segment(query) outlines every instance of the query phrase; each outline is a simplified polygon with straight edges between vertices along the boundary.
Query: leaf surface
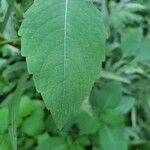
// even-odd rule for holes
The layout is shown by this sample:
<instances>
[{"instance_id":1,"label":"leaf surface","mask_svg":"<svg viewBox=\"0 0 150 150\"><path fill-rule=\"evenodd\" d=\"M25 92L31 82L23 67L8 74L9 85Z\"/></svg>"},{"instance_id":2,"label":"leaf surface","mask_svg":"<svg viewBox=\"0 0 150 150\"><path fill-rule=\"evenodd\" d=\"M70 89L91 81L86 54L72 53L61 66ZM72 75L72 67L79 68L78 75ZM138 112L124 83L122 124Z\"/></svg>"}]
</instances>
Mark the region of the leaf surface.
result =
<instances>
[{"instance_id":1,"label":"leaf surface","mask_svg":"<svg viewBox=\"0 0 150 150\"><path fill-rule=\"evenodd\" d=\"M97 87L93 88L93 89L90 96L90 102L93 107L96 108L101 111L104 111L108 109L112 109L116 108L119 104L121 100L122 94L122 86L120 82L116 81L111 81L107 83L106 83L100 91Z\"/></svg>"},{"instance_id":2,"label":"leaf surface","mask_svg":"<svg viewBox=\"0 0 150 150\"><path fill-rule=\"evenodd\" d=\"M127 150L127 143L125 135L124 128L114 128L105 126L105 127L102 128L104 129L101 129L99 138L100 142L101 145L103 150Z\"/></svg>"},{"instance_id":3,"label":"leaf surface","mask_svg":"<svg viewBox=\"0 0 150 150\"><path fill-rule=\"evenodd\" d=\"M51 112L54 119L58 127L61 129L71 116L73 114L77 112L82 102L89 94L93 83L99 77L100 73L100 65L104 58L104 54L106 34L103 23L102 22L100 13L95 9L93 5L85 0L35 0L35 1L29 10L26 12L24 20L19 33L22 37L22 55L26 57L29 73L32 74L34 79L37 90L41 93L47 107Z\"/></svg>"},{"instance_id":4,"label":"leaf surface","mask_svg":"<svg viewBox=\"0 0 150 150\"><path fill-rule=\"evenodd\" d=\"M128 113L132 107L133 107L135 103L135 99L133 97L125 96L124 96L120 102L120 103L116 109L117 110L124 114Z\"/></svg>"}]
</instances>

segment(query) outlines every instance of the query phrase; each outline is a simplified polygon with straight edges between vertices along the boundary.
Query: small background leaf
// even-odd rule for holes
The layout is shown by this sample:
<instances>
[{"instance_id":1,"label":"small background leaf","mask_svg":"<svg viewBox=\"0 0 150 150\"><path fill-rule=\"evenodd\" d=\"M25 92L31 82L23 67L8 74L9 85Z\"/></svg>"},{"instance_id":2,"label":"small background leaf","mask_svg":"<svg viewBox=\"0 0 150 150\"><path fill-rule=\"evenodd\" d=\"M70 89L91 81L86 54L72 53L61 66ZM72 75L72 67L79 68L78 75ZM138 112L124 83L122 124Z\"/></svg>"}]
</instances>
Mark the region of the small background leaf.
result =
<instances>
[{"instance_id":1,"label":"small background leaf","mask_svg":"<svg viewBox=\"0 0 150 150\"><path fill-rule=\"evenodd\" d=\"M105 126L105 127L102 128L100 132L100 143L102 147L103 150L127 150L127 144L126 139L124 133L124 129L122 128L113 128Z\"/></svg>"}]
</instances>

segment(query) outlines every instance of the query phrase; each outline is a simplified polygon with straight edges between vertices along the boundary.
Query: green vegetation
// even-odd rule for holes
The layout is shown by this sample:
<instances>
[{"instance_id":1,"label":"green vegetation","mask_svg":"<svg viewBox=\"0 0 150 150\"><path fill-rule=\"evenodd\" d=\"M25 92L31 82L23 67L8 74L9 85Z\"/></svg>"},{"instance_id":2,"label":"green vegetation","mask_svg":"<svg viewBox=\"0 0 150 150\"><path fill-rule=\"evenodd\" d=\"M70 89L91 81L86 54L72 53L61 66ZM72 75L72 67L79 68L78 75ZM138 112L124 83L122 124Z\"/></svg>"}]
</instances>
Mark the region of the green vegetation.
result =
<instances>
[{"instance_id":1,"label":"green vegetation","mask_svg":"<svg viewBox=\"0 0 150 150\"><path fill-rule=\"evenodd\" d=\"M95 150L150 150L150 44L150 0L47 0L28 0L1 0L0 3L0 150Z\"/></svg>"}]
</instances>

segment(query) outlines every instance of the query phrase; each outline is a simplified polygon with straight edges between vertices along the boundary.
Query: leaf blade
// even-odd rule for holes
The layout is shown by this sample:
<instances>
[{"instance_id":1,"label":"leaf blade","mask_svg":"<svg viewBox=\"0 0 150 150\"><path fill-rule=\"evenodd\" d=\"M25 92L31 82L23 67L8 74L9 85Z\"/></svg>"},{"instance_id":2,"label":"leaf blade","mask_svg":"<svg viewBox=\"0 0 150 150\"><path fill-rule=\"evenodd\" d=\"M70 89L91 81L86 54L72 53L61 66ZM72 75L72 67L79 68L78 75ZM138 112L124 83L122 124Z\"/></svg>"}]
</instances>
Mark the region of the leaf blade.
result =
<instances>
[{"instance_id":1,"label":"leaf blade","mask_svg":"<svg viewBox=\"0 0 150 150\"><path fill-rule=\"evenodd\" d=\"M101 16L95 9L92 5L85 1L73 0L70 1L66 0L59 0L46 1L36 0L34 3L25 15L25 19L19 32L20 35L22 35L22 55L26 56L28 67L29 73L33 74L33 76L37 90L41 93L46 105L48 109L50 109L54 119L60 129L65 124L73 113L77 112L83 100L89 95L93 82L99 77L100 71L100 65L104 58L105 41L106 35L104 27L102 23ZM89 69L91 73L88 72Z\"/></svg>"},{"instance_id":2,"label":"leaf blade","mask_svg":"<svg viewBox=\"0 0 150 150\"><path fill-rule=\"evenodd\" d=\"M102 146L103 150L127 150L127 143L126 138L124 134L124 128L115 128L104 126L100 132L99 138L101 146Z\"/></svg>"}]
</instances>

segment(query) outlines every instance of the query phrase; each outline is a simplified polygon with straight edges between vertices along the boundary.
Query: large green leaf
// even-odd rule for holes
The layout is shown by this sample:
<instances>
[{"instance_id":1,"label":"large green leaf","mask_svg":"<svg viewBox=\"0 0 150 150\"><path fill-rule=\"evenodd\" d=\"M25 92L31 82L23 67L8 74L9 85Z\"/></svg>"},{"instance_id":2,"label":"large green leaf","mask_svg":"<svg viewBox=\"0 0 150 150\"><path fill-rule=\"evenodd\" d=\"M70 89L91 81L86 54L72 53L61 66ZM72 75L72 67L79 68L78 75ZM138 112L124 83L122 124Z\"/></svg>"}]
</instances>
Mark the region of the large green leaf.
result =
<instances>
[{"instance_id":1,"label":"large green leaf","mask_svg":"<svg viewBox=\"0 0 150 150\"><path fill-rule=\"evenodd\" d=\"M29 73L33 74L33 76L37 90L41 93L47 107L51 112L54 119L60 129L68 120L72 114L78 111L82 101L89 95L93 82L99 77L100 73L100 65L104 58L104 54L106 33L101 18L100 12L97 11L91 3L84 0L35 0L34 4L31 7L25 14L25 18L22 25L19 33L22 37L22 55L26 57Z\"/></svg>"}]
</instances>

